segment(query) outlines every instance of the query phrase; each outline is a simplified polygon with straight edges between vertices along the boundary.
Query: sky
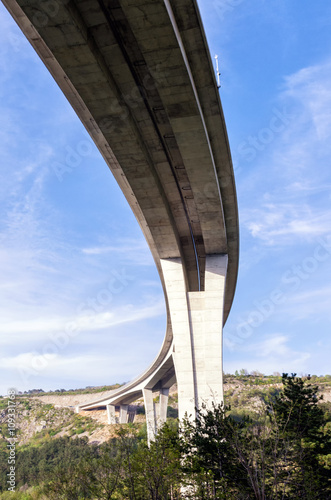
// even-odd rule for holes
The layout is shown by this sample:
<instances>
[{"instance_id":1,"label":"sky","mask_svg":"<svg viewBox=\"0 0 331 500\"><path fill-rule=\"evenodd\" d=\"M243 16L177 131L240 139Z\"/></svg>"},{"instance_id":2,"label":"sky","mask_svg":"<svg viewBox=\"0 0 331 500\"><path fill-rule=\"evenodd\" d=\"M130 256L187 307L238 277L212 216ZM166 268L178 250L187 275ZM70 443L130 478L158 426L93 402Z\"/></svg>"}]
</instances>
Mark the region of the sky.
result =
<instances>
[{"instance_id":1,"label":"sky","mask_svg":"<svg viewBox=\"0 0 331 500\"><path fill-rule=\"evenodd\" d=\"M161 347L166 325L164 298L156 268L139 226L104 161L84 128L48 72L4 7L0 4L0 358L0 394L5 394L10 386L22 391L34 388L48 390L67 389L129 381L143 371L152 361ZM312 2L272 0L201 0L199 4L212 57L217 53L221 72L220 93L227 125L235 172L240 219L240 264L236 294L231 313L223 331L224 371L230 373L243 369L265 373L330 374L331 266L331 170L329 166L331 149L331 5L323 0Z\"/></svg>"}]
</instances>

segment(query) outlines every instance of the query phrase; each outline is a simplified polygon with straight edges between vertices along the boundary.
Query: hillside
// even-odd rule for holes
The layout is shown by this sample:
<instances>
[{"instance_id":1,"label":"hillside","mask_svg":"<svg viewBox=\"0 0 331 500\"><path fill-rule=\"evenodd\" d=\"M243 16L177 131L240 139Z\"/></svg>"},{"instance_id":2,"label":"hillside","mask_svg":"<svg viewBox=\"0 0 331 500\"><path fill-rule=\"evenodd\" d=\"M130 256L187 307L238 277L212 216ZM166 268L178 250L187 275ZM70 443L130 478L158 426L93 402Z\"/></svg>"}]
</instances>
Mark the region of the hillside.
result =
<instances>
[{"instance_id":1,"label":"hillside","mask_svg":"<svg viewBox=\"0 0 331 500\"><path fill-rule=\"evenodd\" d=\"M113 385L111 389L103 390L99 392L83 390L48 393L44 395L21 395L16 397L16 413L18 446L25 446L34 444L48 438L65 436L80 437L86 436L89 443L101 444L113 436L113 429L108 423L105 409L86 411L75 414L75 405L112 393ZM269 398L278 393L282 385L280 377L244 376L225 376L224 385L224 392L225 404L231 406L231 412L238 415L258 413ZM331 376L324 377L312 377L311 382L319 386L319 394L323 396L323 403L331 406ZM7 435L8 403L6 398L0 398L0 418L1 440L5 439ZM171 388L169 400L168 417L177 417L177 389L176 385ZM145 420L143 402L142 398L135 403L137 410L135 422L143 424Z\"/></svg>"},{"instance_id":2,"label":"hillside","mask_svg":"<svg viewBox=\"0 0 331 500\"><path fill-rule=\"evenodd\" d=\"M133 403L137 412L134 425L108 425L105 407L91 411L83 411L78 415L74 410L76 405L109 393L114 386L74 391L61 390L46 394L39 390L31 390L29 394L14 395L0 399L0 499L15 498L22 500L70 499L87 498L114 498L110 496L98 496L101 490L105 493L116 475L109 475L109 470L120 465L124 479L131 477L130 458L126 461L125 456L129 457L133 453L136 458L135 467L144 467L145 460L155 460L147 445L137 445L146 441L144 408L142 399ZM283 389L280 376L266 377L259 375L239 374L235 376L225 376L224 391L227 416L223 421L231 420L231 430L236 424L240 427L244 421L252 428L252 440L256 439L254 427L263 428L266 414L265 405ZM321 377L306 377L319 389L314 391L313 405L321 405L322 411L318 409L325 436L331 433L330 421L331 409L331 376ZM161 437L160 446L164 438L170 447L163 450L160 457L169 452L169 460L180 467L171 451L174 442L176 430L173 420L178 414L177 386L172 386L170 393L168 411L170 425ZM319 474L325 475L331 465L331 453L321 448L324 455L319 458ZM139 481L145 481L146 472L139 471ZM17 490L7 491L11 479ZM102 482L106 476L110 482L107 487ZM272 429L265 427L267 437ZM10 463L14 463L13 470L9 473ZM242 415L250 415L250 419L242 419ZM175 479L170 475L163 476L170 480ZM123 496L115 498L127 498L125 492ZM139 457L139 453L143 453L144 458Z\"/></svg>"}]
</instances>

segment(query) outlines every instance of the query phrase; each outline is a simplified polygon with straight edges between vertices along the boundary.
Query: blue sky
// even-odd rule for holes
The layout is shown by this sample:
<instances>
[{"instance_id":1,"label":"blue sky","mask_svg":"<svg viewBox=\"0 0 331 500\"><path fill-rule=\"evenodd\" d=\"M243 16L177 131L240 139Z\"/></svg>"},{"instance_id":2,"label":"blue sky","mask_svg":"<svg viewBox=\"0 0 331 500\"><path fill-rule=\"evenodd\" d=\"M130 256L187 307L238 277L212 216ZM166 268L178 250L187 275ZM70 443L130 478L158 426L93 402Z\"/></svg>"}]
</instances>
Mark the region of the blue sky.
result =
<instances>
[{"instance_id":1,"label":"blue sky","mask_svg":"<svg viewBox=\"0 0 331 500\"><path fill-rule=\"evenodd\" d=\"M5 9L0 5L0 211L0 307L1 325L0 348L0 394L6 393L8 387L49 389L72 388L128 381L145 369L160 349L165 329L165 311L162 291L154 264L138 225L103 160L64 97ZM224 370L233 373L236 369L323 374L330 373L331 265L331 172L329 166L331 147L331 5L321 0L313 2L273 0L217 0L199 2L212 55L218 54L221 73L221 93L235 169L239 206L241 237L240 269L234 305L224 331Z\"/></svg>"}]
</instances>

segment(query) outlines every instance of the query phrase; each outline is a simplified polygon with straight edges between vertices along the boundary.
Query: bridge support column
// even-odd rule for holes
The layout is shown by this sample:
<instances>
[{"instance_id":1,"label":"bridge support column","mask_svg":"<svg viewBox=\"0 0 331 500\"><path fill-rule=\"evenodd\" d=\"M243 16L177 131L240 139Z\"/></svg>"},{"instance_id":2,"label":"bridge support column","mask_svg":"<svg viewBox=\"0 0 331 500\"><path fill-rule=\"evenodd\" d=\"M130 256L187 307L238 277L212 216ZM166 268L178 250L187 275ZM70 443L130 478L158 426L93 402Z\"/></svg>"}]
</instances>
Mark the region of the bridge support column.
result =
<instances>
[{"instance_id":1,"label":"bridge support column","mask_svg":"<svg viewBox=\"0 0 331 500\"><path fill-rule=\"evenodd\" d=\"M155 405L153 399L153 394L151 389L143 389L143 393L145 409L146 420L147 428L147 440L149 445L150 442L155 440L156 430L156 424Z\"/></svg>"},{"instance_id":2,"label":"bridge support column","mask_svg":"<svg viewBox=\"0 0 331 500\"><path fill-rule=\"evenodd\" d=\"M213 400L216 404L223 402L222 335L225 282L228 260L226 255L219 254L206 256L204 291L187 291L183 267L180 258L174 259L163 259L161 262L167 294L174 339L174 360L178 389L179 419L183 418L186 412L193 420L196 415L196 411L204 401L209 406Z\"/></svg>"},{"instance_id":3,"label":"bridge support column","mask_svg":"<svg viewBox=\"0 0 331 500\"><path fill-rule=\"evenodd\" d=\"M129 423L133 423L134 421L137 410L136 406L133 407L129 405L128 414L128 421Z\"/></svg>"},{"instance_id":4,"label":"bridge support column","mask_svg":"<svg viewBox=\"0 0 331 500\"><path fill-rule=\"evenodd\" d=\"M116 421L115 410L115 406L110 404L107 404L106 406L108 421L109 424L114 424L118 423Z\"/></svg>"},{"instance_id":5,"label":"bridge support column","mask_svg":"<svg viewBox=\"0 0 331 500\"><path fill-rule=\"evenodd\" d=\"M119 423L122 424L127 423L128 419L128 405L126 405L122 404L121 406L120 404L120 410Z\"/></svg>"},{"instance_id":6,"label":"bridge support column","mask_svg":"<svg viewBox=\"0 0 331 500\"><path fill-rule=\"evenodd\" d=\"M206 257L205 280L205 290L200 292L188 292L188 300L189 318L192 335L192 350L193 354L195 394L198 409L204 401L209 407L212 401L217 404L223 402L223 365L222 344L223 310L224 303L225 281L228 260L227 255L212 255Z\"/></svg>"},{"instance_id":7,"label":"bridge support column","mask_svg":"<svg viewBox=\"0 0 331 500\"><path fill-rule=\"evenodd\" d=\"M159 409L159 420L158 424L162 426L166 421L167 415L168 400L169 392L169 388L162 388L160 391L159 400L160 398Z\"/></svg>"}]
</instances>

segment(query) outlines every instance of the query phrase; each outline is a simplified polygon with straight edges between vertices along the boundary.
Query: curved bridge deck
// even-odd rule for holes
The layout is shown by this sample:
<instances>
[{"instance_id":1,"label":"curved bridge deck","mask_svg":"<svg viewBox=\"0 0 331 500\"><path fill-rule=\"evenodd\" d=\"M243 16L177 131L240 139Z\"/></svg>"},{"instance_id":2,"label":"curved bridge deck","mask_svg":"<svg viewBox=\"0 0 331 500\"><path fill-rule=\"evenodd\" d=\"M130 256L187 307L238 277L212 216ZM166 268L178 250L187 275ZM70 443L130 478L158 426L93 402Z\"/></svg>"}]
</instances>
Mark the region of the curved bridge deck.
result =
<instances>
[{"instance_id":1,"label":"curved bridge deck","mask_svg":"<svg viewBox=\"0 0 331 500\"><path fill-rule=\"evenodd\" d=\"M126 404L145 391L145 402L150 397L148 392L160 387L164 395L176 377L179 387L179 404L183 410L192 409L198 404L198 388L204 384L211 388L208 378L197 380L197 374L207 369L199 367L215 347L219 359L213 369L222 371L221 341L206 340L215 325L220 339L233 299L237 277L239 238L237 204L233 171L225 124L213 68L196 0L61 0L2 0L58 83L98 147L132 209L151 249L163 285L168 315L168 325L163 346L157 358L146 372L135 381L120 389L107 403ZM185 364L186 352L190 353L185 373L191 371L190 384L194 386L189 396L191 403L183 403L186 379L181 376L181 364ZM215 319L202 318L206 310L222 312ZM199 321L204 324L204 330L197 334ZM216 282L217 294L212 298L210 294ZM83 407L101 404L97 401Z\"/></svg>"}]
</instances>

